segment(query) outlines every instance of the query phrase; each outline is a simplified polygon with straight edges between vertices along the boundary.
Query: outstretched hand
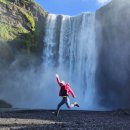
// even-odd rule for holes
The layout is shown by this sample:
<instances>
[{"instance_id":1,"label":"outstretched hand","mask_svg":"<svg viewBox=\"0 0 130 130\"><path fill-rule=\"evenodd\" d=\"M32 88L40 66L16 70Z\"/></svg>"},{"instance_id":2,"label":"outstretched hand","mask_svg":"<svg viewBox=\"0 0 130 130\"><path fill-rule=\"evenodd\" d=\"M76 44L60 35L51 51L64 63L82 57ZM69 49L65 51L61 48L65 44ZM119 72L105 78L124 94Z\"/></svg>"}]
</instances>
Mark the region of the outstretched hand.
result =
<instances>
[{"instance_id":1,"label":"outstretched hand","mask_svg":"<svg viewBox=\"0 0 130 130\"><path fill-rule=\"evenodd\" d=\"M59 76L60 75L56 74L56 78L59 78Z\"/></svg>"}]
</instances>

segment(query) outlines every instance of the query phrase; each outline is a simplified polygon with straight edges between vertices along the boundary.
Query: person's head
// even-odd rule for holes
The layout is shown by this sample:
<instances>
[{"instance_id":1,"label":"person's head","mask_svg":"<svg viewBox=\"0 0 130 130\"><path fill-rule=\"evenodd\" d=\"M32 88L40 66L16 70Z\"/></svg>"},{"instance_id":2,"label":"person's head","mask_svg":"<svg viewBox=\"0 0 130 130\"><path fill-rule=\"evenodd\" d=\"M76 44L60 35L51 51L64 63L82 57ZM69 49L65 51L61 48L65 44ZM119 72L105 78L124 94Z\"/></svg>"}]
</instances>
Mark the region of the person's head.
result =
<instances>
[{"instance_id":1,"label":"person's head","mask_svg":"<svg viewBox=\"0 0 130 130\"><path fill-rule=\"evenodd\" d=\"M65 81L62 80L61 83L63 85L65 85Z\"/></svg>"}]
</instances>

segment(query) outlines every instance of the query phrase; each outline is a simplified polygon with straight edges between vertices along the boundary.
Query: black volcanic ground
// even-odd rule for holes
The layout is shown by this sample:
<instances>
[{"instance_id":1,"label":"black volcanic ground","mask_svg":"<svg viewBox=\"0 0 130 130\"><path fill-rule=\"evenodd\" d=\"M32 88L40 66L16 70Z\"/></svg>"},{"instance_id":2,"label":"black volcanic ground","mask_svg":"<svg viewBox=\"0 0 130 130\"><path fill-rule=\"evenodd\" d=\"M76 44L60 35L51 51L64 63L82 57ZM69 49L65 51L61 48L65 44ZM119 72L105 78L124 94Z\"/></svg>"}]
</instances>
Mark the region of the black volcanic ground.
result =
<instances>
[{"instance_id":1,"label":"black volcanic ground","mask_svg":"<svg viewBox=\"0 0 130 130\"><path fill-rule=\"evenodd\" d=\"M128 110L121 110L109 112L102 112L82 111L61 111L59 117L56 117L56 116L52 114L52 111L46 110L18 110L20 111L2 112L0 114L0 130L130 130L130 111Z\"/></svg>"}]
</instances>

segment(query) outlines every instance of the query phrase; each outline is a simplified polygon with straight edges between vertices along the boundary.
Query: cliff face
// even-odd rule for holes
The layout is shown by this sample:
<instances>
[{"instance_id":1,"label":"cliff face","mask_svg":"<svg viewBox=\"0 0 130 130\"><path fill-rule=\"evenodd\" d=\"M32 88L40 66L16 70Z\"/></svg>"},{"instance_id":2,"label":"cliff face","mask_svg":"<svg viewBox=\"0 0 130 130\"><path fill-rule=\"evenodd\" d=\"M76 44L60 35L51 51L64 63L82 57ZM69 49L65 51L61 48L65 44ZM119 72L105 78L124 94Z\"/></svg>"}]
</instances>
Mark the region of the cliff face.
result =
<instances>
[{"instance_id":1,"label":"cliff face","mask_svg":"<svg viewBox=\"0 0 130 130\"><path fill-rule=\"evenodd\" d=\"M20 90L19 93L22 91L19 88L16 93L15 92L16 89L21 86L26 88L26 83L22 85L22 84L25 80L25 76L28 82L33 82L31 80L31 76L35 74L29 74L31 66L36 65L40 62L43 46L43 39L45 27L45 20L47 13L37 4L32 0L0 0L0 85L0 91L1 89L0 96L0 107L10 107L4 103L4 105L2 100L7 100L10 104L10 97L15 97L13 96L8 96L11 95L18 94L18 90ZM19 73L23 71L23 74ZM28 77L30 77L29 81ZM23 87L24 91L27 91L24 89ZM19 79L18 77L19 74Z\"/></svg>"},{"instance_id":2,"label":"cliff face","mask_svg":"<svg viewBox=\"0 0 130 130\"><path fill-rule=\"evenodd\" d=\"M32 0L0 0L0 44L0 58L4 57L5 59L7 58L8 60L8 54L5 54L5 52L10 53L11 58L16 55L12 55L13 53L20 52L28 53L30 55L31 52L39 54L40 52L41 54L40 49L42 52L42 45L44 32L44 28L45 18L47 13L37 4ZM5 49L5 51L2 50Z\"/></svg>"},{"instance_id":3,"label":"cliff face","mask_svg":"<svg viewBox=\"0 0 130 130\"><path fill-rule=\"evenodd\" d=\"M130 107L130 102L129 104L130 96L130 45L130 1L122 0L113 0L112 2L98 10L96 14L97 20L97 38L99 53L99 59L97 70L97 76L96 74L97 80L97 89L101 97L100 102L103 105L111 108L116 107Z\"/></svg>"}]
</instances>

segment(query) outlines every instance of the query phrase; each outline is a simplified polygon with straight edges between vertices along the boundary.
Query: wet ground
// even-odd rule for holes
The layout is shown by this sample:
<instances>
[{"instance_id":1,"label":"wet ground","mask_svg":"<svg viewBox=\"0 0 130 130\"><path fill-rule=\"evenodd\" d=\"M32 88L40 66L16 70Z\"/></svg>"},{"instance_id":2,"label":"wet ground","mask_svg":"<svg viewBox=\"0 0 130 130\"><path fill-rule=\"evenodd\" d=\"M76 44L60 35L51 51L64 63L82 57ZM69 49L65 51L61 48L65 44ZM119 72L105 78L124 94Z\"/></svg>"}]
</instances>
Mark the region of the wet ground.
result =
<instances>
[{"instance_id":1,"label":"wet ground","mask_svg":"<svg viewBox=\"0 0 130 130\"><path fill-rule=\"evenodd\" d=\"M56 116L52 114L52 111L46 110L18 110L20 111L1 112L0 115L0 130L130 130L130 111L122 110L107 112L101 112L83 111L60 111L60 113L59 117L56 117Z\"/></svg>"}]
</instances>

